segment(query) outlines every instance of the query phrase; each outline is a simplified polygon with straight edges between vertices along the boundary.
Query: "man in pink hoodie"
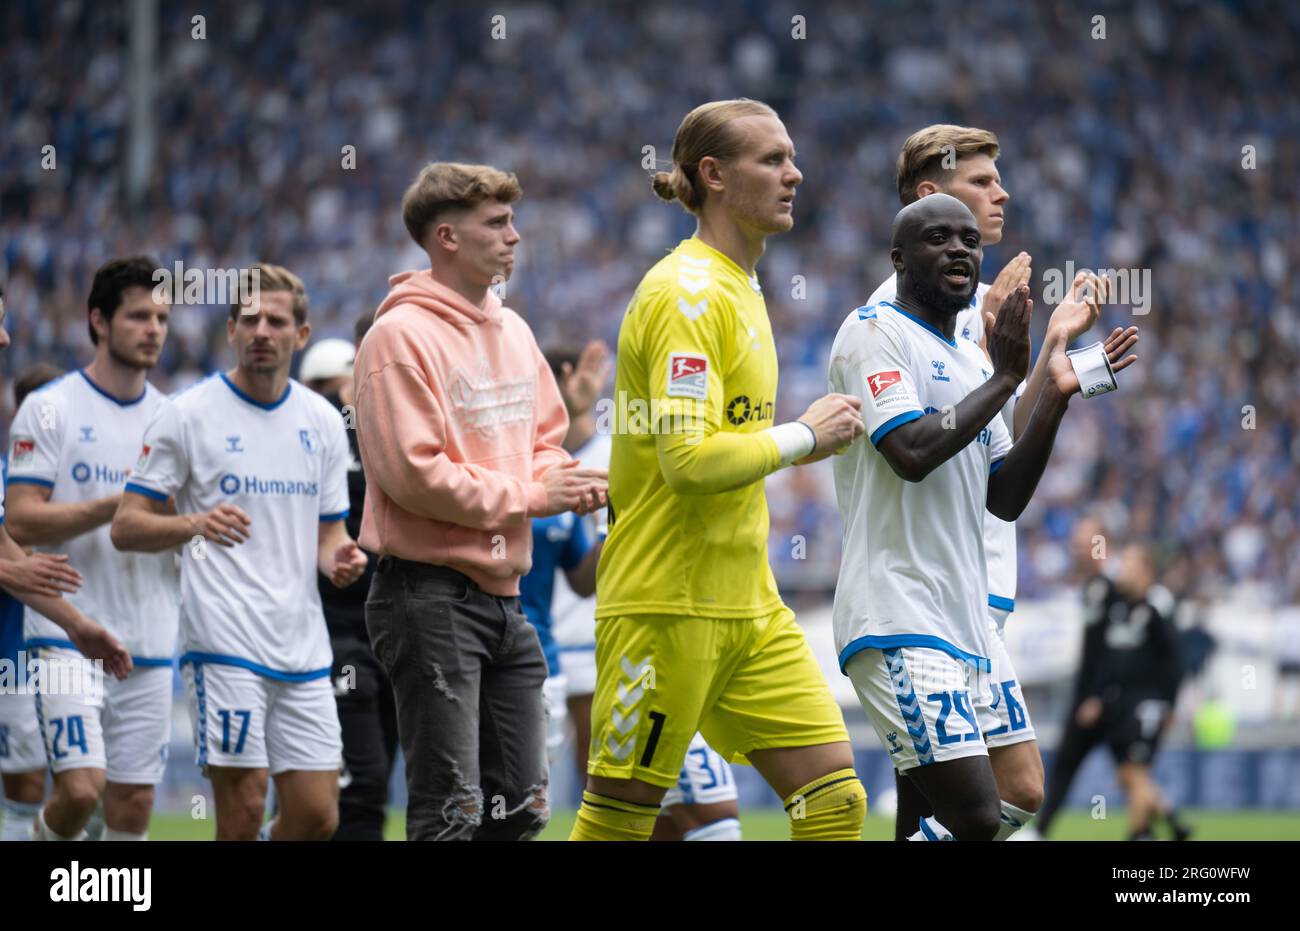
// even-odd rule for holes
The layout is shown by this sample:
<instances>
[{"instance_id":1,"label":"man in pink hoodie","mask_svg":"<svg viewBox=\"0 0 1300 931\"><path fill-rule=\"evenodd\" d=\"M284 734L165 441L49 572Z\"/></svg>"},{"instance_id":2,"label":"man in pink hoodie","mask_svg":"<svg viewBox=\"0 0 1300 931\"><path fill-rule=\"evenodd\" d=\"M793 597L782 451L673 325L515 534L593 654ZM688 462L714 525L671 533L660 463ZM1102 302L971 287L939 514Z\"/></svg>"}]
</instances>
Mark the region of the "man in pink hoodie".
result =
<instances>
[{"instance_id":1,"label":"man in pink hoodie","mask_svg":"<svg viewBox=\"0 0 1300 931\"><path fill-rule=\"evenodd\" d=\"M527 839L539 832L549 818L542 684L548 672L539 642L518 601L519 579L531 566L531 518L605 506L607 472L580 468L561 447L569 419L551 371L526 323L489 289L509 277L518 238L510 205L522 195L515 176L487 166L432 162L423 169L402 200L407 231L429 256L430 269L397 274L354 363L356 427L368 489L360 535L363 547L381 555L365 610L373 650L393 682L408 782L407 837L412 840Z\"/></svg>"}]
</instances>

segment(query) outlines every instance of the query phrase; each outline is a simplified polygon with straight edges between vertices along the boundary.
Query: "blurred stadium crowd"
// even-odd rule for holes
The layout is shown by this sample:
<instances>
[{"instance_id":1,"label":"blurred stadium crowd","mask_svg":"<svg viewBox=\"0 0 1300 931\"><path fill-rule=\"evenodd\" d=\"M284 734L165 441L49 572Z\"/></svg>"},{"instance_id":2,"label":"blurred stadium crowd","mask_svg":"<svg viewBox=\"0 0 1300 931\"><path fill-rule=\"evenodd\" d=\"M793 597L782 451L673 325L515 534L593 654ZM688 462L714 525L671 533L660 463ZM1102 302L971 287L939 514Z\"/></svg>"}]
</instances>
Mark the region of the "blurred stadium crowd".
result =
<instances>
[{"instance_id":1,"label":"blurred stadium crowd","mask_svg":"<svg viewBox=\"0 0 1300 931\"><path fill-rule=\"evenodd\" d=\"M523 244L506 300L530 321L542 346L604 338L613 347L623 309L644 270L694 227L691 218L651 196L645 160L666 161L677 120L700 101L741 95L765 99L784 116L804 172L793 234L775 238L759 270L782 359L778 423L823 392L830 342L840 322L888 273L889 226L898 207L893 162L904 137L930 122L953 122L992 128L1002 141L1001 173L1010 195L1004 243L986 252L984 280L1021 248L1033 254L1037 338L1045 325L1044 274L1066 266L1151 270L1146 315L1112 304L1101 322L1142 326L1141 363L1124 374L1119 395L1072 406L1047 475L1021 523L1020 597L1048 594L1069 572L1068 533L1085 510L1097 513L1117 538L1148 540L1173 559L1168 580L1179 594L1218 594L1245 586L1271 604L1300 602L1300 409L1295 384L1300 345L1300 97L1300 8L1265 4L1185 5L985 2L974 6L905 2L796 4L727 1L698 6L600 2L443 5L389 0L335 6L207 1L203 39L192 38L194 9L159 3L155 162L145 194L132 203L124 187L129 102L124 4L14 0L0 8L0 268L15 346L0 362L7 425L12 374L39 360L74 368L89 357L84 300L93 270L107 258L141 252L196 268L240 268L260 259L286 264L307 281L316 336L349 336L355 318L377 306L391 273L423 263L399 219L400 194L426 160L487 161L518 173L526 195L517 209ZM827 464L771 479L772 561L785 589L833 586L840 530ZM222 307L177 306L157 385L171 391L227 363ZM505 38L491 39L494 13L504 15ZM56 168L42 168L44 145L55 146Z\"/></svg>"}]
</instances>

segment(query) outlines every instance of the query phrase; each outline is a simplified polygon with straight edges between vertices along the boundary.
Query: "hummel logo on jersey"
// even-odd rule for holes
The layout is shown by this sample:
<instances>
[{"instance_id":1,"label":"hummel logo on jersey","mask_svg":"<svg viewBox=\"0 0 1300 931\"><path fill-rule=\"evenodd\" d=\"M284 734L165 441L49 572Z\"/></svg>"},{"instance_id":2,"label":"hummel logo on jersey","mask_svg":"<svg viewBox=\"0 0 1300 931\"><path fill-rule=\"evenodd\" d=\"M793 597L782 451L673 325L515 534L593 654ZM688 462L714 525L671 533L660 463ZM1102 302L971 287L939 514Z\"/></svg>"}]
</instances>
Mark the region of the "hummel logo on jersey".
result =
<instances>
[{"instance_id":1,"label":"hummel logo on jersey","mask_svg":"<svg viewBox=\"0 0 1300 931\"><path fill-rule=\"evenodd\" d=\"M695 295L709 286L708 267L712 260L706 259L698 259L683 254L680 258L678 283L688 294Z\"/></svg>"},{"instance_id":2,"label":"hummel logo on jersey","mask_svg":"<svg viewBox=\"0 0 1300 931\"><path fill-rule=\"evenodd\" d=\"M944 375L944 370L947 363L933 359L932 364L935 372L932 376L933 381L950 382L951 377Z\"/></svg>"},{"instance_id":3,"label":"hummel logo on jersey","mask_svg":"<svg viewBox=\"0 0 1300 931\"><path fill-rule=\"evenodd\" d=\"M873 398L879 398L882 394L901 382L901 373L896 370L877 372L866 379L872 392Z\"/></svg>"},{"instance_id":4,"label":"hummel logo on jersey","mask_svg":"<svg viewBox=\"0 0 1300 931\"><path fill-rule=\"evenodd\" d=\"M707 298L702 298L697 303L693 304L688 303L684 298L678 297L678 310L689 320L693 322L703 315L707 309Z\"/></svg>"},{"instance_id":5,"label":"hummel logo on jersey","mask_svg":"<svg viewBox=\"0 0 1300 931\"><path fill-rule=\"evenodd\" d=\"M707 399L707 383L708 361L706 356L688 353L671 353L668 360L668 373L666 391L667 397L677 397L690 398L703 401Z\"/></svg>"},{"instance_id":6,"label":"hummel logo on jersey","mask_svg":"<svg viewBox=\"0 0 1300 931\"><path fill-rule=\"evenodd\" d=\"M237 435L226 436L227 446L226 452L241 452L245 451L240 442L240 436Z\"/></svg>"},{"instance_id":7,"label":"hummel logo on jersey","mask_svg":"<svg viewBox=\"0 0 1300 931\"><path fill-rule=\"evenodd\" d=\"M89 425L80 427L81 434L80 439L81 442L95 442L94 427Z\"/></svg>"},{"instance_id":8,"label":"hummel logo on jersey","mask_svg":"<svg viewBox=\"0 0 1300 931\"><path fill-rule=\"evenodd\" d=\"M708 265L713 260L709 259L694 259L688 255L683 255L680 263L677 267L677 282L687 294L698 294L708 286Z\"/></svg>"}]
</instances>

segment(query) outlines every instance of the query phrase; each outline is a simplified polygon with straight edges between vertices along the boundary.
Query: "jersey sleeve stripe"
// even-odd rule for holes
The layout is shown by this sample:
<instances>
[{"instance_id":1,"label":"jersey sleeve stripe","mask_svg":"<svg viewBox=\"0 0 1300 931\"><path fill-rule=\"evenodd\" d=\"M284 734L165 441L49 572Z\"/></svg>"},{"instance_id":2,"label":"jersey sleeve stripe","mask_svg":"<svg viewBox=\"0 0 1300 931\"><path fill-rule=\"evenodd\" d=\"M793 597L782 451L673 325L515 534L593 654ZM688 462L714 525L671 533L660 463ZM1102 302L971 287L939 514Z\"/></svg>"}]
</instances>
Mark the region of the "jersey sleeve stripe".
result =
<instances>
[{"instance_id":1,"label":"jersey sleeve stripe","mask_svg":"<svg viewBox=\"0 0 1300 931\"><path fill-rule=\"evenodd\" d=\"M134 482L128 482L125 486L125 491L139 494L154 500L163 501L167 501L169 496Z\"/></svg>"},{"instance_id":2,"label":"jersey sleeve stripe","mask_svg":"<svg viewBox=\"0 0 1300 931\"><path fill-rule=\"evenodd\" d=\"M321 523L334 522L346 519L349 516L350 510L346 508L345 510L330 514L324 514L320 515L319 519Z\"/></svg>"},{"instance_id":3,"label":"jersey sleeve stripe","mask_svg":"<svg viewBox=\"0 0 1300 931\"><path fill-rule=\"evenodd\" d=\"M1013 613L1015 609L1015 604L1014 599L995 595L990 593L988 596L988 606Z\"/></svg>"},{"instance_id":4,"label":"jersey sleeve stripe","mask_svg":"<svg viewBox=\"0 0 1300 931\"><path fill-rule=\"evenodd\" d=\"M29 476L14 476L12 475L8 477L7 484L11 485L18 484L30 484L53 489L54 482L46 479Z\"/></svg>"},{"instance_id":5,"label":"jersey sleeve stripe","mask_svg":"<svg viewBox=\"0 0 1300 931\"><path fill-rule=\"evenodd\" d=\"M989 475L995 474L1002 466L1005 461L1005 456L992 462L989 469Z\"/></svg>"},{"instance_id":6,"label":"jersey sleeve stripe","mask_svg":"<svg viewBox=\"0 0 1300 931\"><path fill-rule=\"evenodd\" d=\"M881 439L890 432L896 428L924 416L923 412L918 409L904 412L893 417L881 425L871 434L870 441L873 446L878 446Z\"/></svg>"}]
</instances>

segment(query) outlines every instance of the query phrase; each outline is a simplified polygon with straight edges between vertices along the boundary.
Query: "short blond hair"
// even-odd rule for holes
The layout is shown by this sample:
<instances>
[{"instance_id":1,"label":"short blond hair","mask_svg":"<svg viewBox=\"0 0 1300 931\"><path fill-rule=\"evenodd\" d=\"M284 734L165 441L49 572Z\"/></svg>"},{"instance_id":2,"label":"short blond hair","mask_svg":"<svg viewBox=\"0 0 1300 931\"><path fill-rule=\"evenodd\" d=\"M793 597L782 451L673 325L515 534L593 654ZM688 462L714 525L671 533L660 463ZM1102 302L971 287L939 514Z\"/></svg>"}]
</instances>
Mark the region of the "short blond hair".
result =
<instances>
[{"instance_id":1,"label":"short blond hair","mask_svg":"<svg viewBox=\"0 0 1300 931\"><path fill-rule=\"evenodd\" d=\"M901 202L907 206L918 199L916 188L924 181L938 182L949 169L943 165L944 157L950 154L956 159L975 154L985 154L996 161L1000 151L998 140L995 134L989 130L948 124L934 124L911 135L904 144L897 160L897 184Z\"/></svg>"},{"instance_id":2,"label":"short blond hair","mask_svg":"<svg viewBox=\"0 0 1300 931\"><path fill-rule=\"evenodd\" d=\"M775 109L760 101L742 98L705 103L689 112L679 126L674 137L672 152L672 172L659 171L654 174L652 184L654 192L665 201L678 200L687 211L697 215L704 204L706 190L698 175L699 161L710 156L723 162L739 154L743 140L730 124L733 120L748 116L767 116L778 118Z\"/></svg>"},{"instance_id":3,"label":"short blond hair","mask_svg":"<svg viewBox=\"0 0 1300 931\"><path fill-rule=\"evenodd\" d=\"M269 263L257 263L247 270L258 293L269 292L286 292L291 294L293 318L299 327L306 322L308 311L308 298L304 283L297 275L285 267ZM230 316L231 320L237 320L241 313L243 305L237 300L231 305Z\"/></svg>"},{"instance_id":4,"label":"short blond hair","mask_svg":"<svg viewBox=\"0 0 1300 931\"><path fill-rule=\"evenodd\" d=\"M516 175L485 165L445 162L434 162L425 165L402 198L402 214L407 230L417 244L421 247L429 226L448 210L471 209L486 200L493 199L507 204L517 201L523 194Z\"/></svg>"}]
</instances>

